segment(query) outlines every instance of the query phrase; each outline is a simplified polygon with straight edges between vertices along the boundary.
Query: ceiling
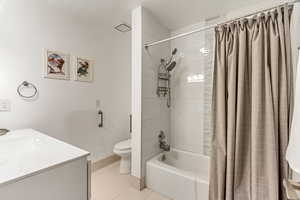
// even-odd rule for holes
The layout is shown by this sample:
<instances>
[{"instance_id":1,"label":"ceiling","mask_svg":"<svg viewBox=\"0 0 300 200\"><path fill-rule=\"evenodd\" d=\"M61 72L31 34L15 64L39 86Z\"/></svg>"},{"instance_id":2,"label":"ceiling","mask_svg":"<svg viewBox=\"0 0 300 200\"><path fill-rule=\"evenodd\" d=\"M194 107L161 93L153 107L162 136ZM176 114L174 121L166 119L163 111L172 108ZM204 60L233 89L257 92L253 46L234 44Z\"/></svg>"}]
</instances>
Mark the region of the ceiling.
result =
<instances>
[{"instance_id":1,"label":"ceiling","mask_svg":"<svg viewBox=\"0 0 300 200\"><path fill-rule=\"evenodd\" d=\"M79 19L87 23L103 25L111 24L109 25L113 26L118 23L125 22L129 23L131 20L130 16L131 10L140 5L142 0L46 0L50 6L56 7L57 9L61 9Z\"/></svg>"},{"instance_id":2,"label":"ceiling","mask_svg":"<svg viewBox=\"0 0 300 200\"><path fill-rule=\"evenodd\" d=\"M140 5L142 5L156 16L161 23L171 30L173 30L202 21L205 19L210 18L224 14L232 10L238 9L250 5L254 5L259 2L262 2L261 0L47 0L49 4L68 9L67 11L70 12L86 22L91 23L97 23L102 25L107 23L113 26L119 23L126 22L130 24L131 18L131 10ZM272 1L281 1L279 0L264 0L263 2Z\"/></svg>"},{"instance_id":3,"label":"ceiling","mask_svg":"<svg viewBox=\"0 0 300 200\"><path fill-rule=\"evenodd\" d=\"M150 10L152 14L158 18L161 23L171 30L174 30L180 28L203 21L206 19L213 18L217 16L223 15L230 11L238 9L243 8L250 5L254 6L258 3L262 3L262 0L143 0L143 6L149 10ZM270 2L276 1L278 2L281 0L264 0L264 3L269 1Z\"/></svg>"},{"instance_id":4,"label":"ceiling","mask_svg":"<svg viewBox=\"0 0 300 200\"><path fill-rule=\"evenodd\" d=\"M171 30L172 30L202 21L207 18L209 18L227 13L228 11L243 7L258 2L263 2L260 0L41 0L0 0L0 12L5 4L13 2L18 3L25 1L27 6L31 7L41 3L48 8L53 9L53 12L62 12L67 15L74 17L74 19L100 27L105 26L109 26L111 27L123 22L130 23L131 19L131 10L140 5L142 5L158 18L161 23ZM266 1L282 1L280 0L263 0Z\"/></svg>"}]
</instances>

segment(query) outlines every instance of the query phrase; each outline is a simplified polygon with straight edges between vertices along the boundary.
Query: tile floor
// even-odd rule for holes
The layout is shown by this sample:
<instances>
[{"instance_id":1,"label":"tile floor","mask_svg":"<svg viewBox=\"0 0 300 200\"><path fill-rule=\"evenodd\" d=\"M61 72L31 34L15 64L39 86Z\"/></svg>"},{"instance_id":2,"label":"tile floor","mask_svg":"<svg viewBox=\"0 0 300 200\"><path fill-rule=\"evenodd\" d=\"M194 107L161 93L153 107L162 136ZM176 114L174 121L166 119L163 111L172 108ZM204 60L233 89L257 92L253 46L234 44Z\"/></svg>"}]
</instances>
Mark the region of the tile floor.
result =
<instances>
[{"instance_id":1,"label":"tile floor","mask_svg":"<svg viewBox=\"0 0 300 200\"><path fill-rule=\"evenodd\" d=\"M143 191L139 191L133 188L130 183L130 175L120 175L118 171L119 169L119 161L109 166L104 168L97 171L92 174L92 200L172 200L162 196L157 193L152 191L148 189L144 189Z\"/></svg>"}]
</instances>

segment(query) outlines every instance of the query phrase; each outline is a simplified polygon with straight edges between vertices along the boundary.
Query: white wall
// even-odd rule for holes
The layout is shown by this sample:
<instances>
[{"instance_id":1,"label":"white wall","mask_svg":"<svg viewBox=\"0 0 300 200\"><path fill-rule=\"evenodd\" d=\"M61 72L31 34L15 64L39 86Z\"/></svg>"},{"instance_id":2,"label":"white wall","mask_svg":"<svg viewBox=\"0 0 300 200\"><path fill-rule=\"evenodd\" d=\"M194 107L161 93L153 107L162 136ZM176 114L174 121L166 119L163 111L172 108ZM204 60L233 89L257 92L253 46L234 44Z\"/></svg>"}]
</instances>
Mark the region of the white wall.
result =
<instances>
[{"instance_id":1,"label":"white wall","mask_svg":"<svg viewBox=\"0 0 300 200\"><path fill-rule=\"evenodd\" d=\"M157 85L157 74L160 63L160 59L170 55L170 46L168 42L164 44L152 47L147 50L143 47L142 50L143 54L142 55L142 176L145 176L146 161L161 152L159 147L158 136L161 130L166 134L167 138L169 138L170 128L170 110L166 104L166 97L159 98L156 93ZM143 9L142 16L142 40L144 44L150 41L154 41L165 38L170 37L170 31L162 25L157 20L147 9Z\"/></svg>"},{"instance_id":2,"label":"white wall","mask_svg":"<svg viewBox=\"0 0 300 200\"><path fill-rule=\"evenodd\" d=\"M199 32L184 38L181 38L171 41L172 49L177 48L179 56L177 65L175 69L172 73L171 82L172 95L171 118L171 146L174 148L199 154L209 155L210 149L211 127L211 112L212 78L213 64L212 60L213 56L214 36L213 30L203 32ZM172 36L194 30L205 25L205 21L173 31ZM194 77L196 76L204 78L197 81ZM209 51L206 53L202 53L200 49Z\"/></svg>"},{"instance_id":3,"label":"white wall","mask_svg":"<svg viewBox=\"0 0 300 200\"><path fill-rule=\"evenodd\" d=\"M170 52L170 46L166 44L162 46L157 46L145 51L144 44L147 42L164 38L169 36L169 30L160 24L150 12L143 8L139 7L133 11L132 19L133 29L133 40L134 38L132 51L133 67L132 75L133 79L132 91L133 105L132 104L133 112L133 158L133 170L132 174L142 179L145 175L145 166L147 160L160 152L158 141L158 137L160 130L163 130L166 134L168 138L170 126L169 121L169 110L166 105L166 98L160 98L156 96L157 71L161 58L166 57Z\"/></svg>"},{"instance_id":4,"label":"white wall","mask_svg":"<svg viewBox=\"0 0 300 200\"><path fill-rule=\"evenodd\" d=\"M132 165L131 173L134 177L141 178L141 166L142 152L142 121L142 7L138 7L132 11L132 94L132 153L132 160L131 167Z\"/></svg>"},{"instance_id":5,"label":"white wall","mask_svg":"<svg viewBox=\"0 0 300 200\"><path fill-rule=\"evenodd\" d=\"M47 5L47 1L29 0L25 1L11 0L9 1L1 1L0 18L0 53L1 57L0 72L0 99L9 99L12 105L11 112L0 112L0 127L11 129L33 128L52 136L78 146L91 152L93 160L97 160L112 154L113 145L117 142L129 137L129 115L131 111L130 54L130 33L122 34L114 31L112 27L93 26L80 23L74 16L63 15L59 9ZM42 78L43 67L42 52L43 48L62 51L74 55L89 57L95 61L95 68L94 81L90 83L46 79ZM39 96L37 100L31 102L25 101L17 95L16 88L24 80L30 81L36 85L39 91ZM96 118L96 99L101 100L101 108L104 113L104 128L98 128Z\"/></svg>"}]
</instances>

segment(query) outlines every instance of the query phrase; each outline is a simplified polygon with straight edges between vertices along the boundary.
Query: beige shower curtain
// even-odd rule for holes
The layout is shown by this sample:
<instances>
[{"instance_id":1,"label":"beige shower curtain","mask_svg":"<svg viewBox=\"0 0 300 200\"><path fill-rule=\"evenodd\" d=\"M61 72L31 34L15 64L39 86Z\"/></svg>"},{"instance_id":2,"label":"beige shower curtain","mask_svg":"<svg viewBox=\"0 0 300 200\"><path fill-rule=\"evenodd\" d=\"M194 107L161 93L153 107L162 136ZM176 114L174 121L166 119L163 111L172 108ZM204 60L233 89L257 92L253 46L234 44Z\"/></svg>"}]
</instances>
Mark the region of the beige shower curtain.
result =
<instances>
[{"instance_id":1,"label":"beige shower curtain","mask_svg":"<svg viewBox=\"0 0 300 200\"><path fill-rule=\"evenodd\" d=\"M285 159L285 152L288 142L290 122L290 100L292 95L291 60L290 21L291 9L286 6L250 19L244 19L240 21L225 25L216 28L215 63L214 70L213 109L214 135L213 133L210 178L210 200L284 200L285 196L282 181L288 174L289 169Z\"/></svg>"}]
</instances>

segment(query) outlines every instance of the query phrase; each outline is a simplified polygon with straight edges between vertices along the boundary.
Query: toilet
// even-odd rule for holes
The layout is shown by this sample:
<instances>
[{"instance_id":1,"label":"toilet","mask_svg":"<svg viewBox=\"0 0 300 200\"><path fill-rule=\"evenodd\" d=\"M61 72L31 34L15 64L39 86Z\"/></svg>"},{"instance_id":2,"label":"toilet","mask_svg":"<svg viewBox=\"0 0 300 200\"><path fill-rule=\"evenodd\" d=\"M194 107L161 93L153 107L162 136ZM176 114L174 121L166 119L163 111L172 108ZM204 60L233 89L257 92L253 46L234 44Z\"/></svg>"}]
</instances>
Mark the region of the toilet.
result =
<instances>
[{"instance_id":1,"label":"toilet","mask_svg":"<svg viewBox=\"0 0 300 200\"><path fill-rule=\"evenodd\" d=\"M121 157L120 168L120 173L123 174L129 174L131 171L131 139L127 139L129 140L122 141L118 143L114 146L114 148L113 152Z\"/></svg>"}]
</instances>

